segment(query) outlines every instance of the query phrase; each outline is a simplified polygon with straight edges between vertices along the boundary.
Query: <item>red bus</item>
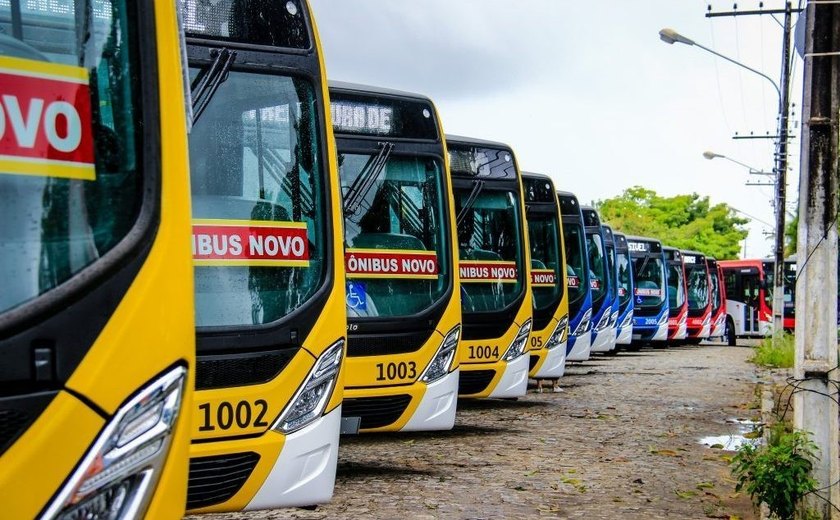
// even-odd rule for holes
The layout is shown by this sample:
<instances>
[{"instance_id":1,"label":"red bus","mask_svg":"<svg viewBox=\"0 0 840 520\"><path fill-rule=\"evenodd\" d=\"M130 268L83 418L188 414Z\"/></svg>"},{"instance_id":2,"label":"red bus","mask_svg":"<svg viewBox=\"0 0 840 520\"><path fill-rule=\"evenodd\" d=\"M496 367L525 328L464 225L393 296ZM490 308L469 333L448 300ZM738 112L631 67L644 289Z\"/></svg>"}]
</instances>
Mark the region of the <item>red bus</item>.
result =
<instances>
[{"instance_id":1,"label":"red bus","mask_svg":"<svg viewBox=\"0 0 840 520\"><path fill-rule=\"evenodd\" d=\"M710 279L710 294L712 307L711 318L711 331L709 335L710 338L723 338L725 335L726 313L726 294L724 284L722 271L716 259L707 256Z\"/></svg>"},{"instance_id":2,"label":"red bus","mask_svg":"<svg viewBox=\"0 0 840 520\"><path fill-rule=\"evenodd\" d=\"M666 257L667 269L668 291L669 306L668 342L679 342L687 338L688 301L686 295L687 291L686 284L686 276L681 252L677 249L672 247L662 247Z\"/></svg>"},{"instance_id":3,"label":"red bus","mask_svg":"<svg viewBox=\"0 0 840 520\"><path fill-rule=\"evenodd\" d=\"M773 324L772 307L773 293L773 260L751 259L749 260L724 261L718 262L723 272L726 295L727 328L725 334L730 345L734 345L735 337L763 337L771 335ZM785 261L785 290L784 329L792 331L795 326L795 295L794 291L797 266L794 257Z\"/></svg>"},{"instance_id":4,"label":"red bus","mask_svg":"<svg viewBox=\"0 0 840 520\"><path fill-rule=\"evenodd\" d=\"M682 251L686 277L688 308L688 332L685 342L691 344L699 344L701 340L708 338L711 331L711 315L712 307L710 295L710 277L705 255L695 251Z\"/></svg>"}]
</instances>

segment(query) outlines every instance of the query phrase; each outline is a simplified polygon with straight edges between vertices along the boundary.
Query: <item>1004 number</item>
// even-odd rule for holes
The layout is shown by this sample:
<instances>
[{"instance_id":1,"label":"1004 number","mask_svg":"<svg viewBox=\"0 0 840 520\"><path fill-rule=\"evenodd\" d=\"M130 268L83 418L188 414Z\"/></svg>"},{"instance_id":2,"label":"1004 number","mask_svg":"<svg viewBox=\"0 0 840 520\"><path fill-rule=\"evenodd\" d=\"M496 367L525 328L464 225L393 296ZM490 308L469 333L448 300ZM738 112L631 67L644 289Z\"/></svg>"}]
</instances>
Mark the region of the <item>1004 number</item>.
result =
<instances>
[{"instance_id":1,"label":"1004 number","mask_svg":"<svg viewBox=\"0 0 840 520\"><path fill-rule=\"evenodd\" d=\"M468 346L469 359L491 359L498 358L499 354L499 350L498 346L493 347L489 346Z\"/></svg>"},{"instance_id":2,"label":"1004 number","mask_svg":"<svg viewBox=\"0 0 840 520\"><path fill-rule=\"evenodd\" d=\"M248 401L240 401L236 404L225 401L220 403L213 414L209 403L198 405L202 415L202 424L198 427L201 432L220 430L227 430L235 426L242 429L253 427L268 427L268 422L264 420L268 409L268 402L262 399L257 399L253 404Z\"/></svg>"}]
</instances>

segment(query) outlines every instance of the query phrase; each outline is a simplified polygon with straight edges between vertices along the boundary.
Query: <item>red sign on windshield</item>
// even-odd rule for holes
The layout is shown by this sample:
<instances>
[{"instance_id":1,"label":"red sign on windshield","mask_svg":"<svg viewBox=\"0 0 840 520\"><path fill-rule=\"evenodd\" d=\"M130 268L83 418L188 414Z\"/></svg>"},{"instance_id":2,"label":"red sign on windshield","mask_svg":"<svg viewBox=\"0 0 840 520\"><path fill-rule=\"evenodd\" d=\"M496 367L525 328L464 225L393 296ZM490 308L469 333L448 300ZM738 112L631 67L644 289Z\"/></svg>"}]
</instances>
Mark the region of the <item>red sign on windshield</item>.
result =
<instances>
[{"instance_id":1,"label":"red sign on windshield","mask_svg":"<svg viewBox=\"0 0 840 520\"><path fill-rule=\"evenodd\" d=\"M307 267L309 263L309 246L306 223L296 222L253 221L193 220L192 245L194 264L201 266L234 266L241 265L258 266Z\"/></svg>"},{"instance_id":2,"label":"red sign on windshield","mask_svg":"<svg viewBox=\"0 0 840 520\"><path fill-rule=\"evenodd\" d=\"M436 253L432 251L402 250L349 249L345 253L345 264L348 278L399 278L436 279L439 272Z\"/></svg>"},{"instance_id":3,"label":"red sign on windshield","mask_svg":"<svg viewBox=\"0 0 840 520\"><path fill-rule=\"evenodd\" d=\"M518 270L515 262L503 261L481 261L463 260L459 262L459 271L462 283L516 283L518 275Z\"/></svg>"},{"instance_id":4,"label":"red sign on windshield","mask_svg":"<svg viewBox=\"0 0 840 520\"><path fill-rule=\"evenodd\" d=\"M94 152L91 104L87 70L83 68L18 58L0 57L0 173L57 177L90 180L95 180Z\"/></svg>"}]
</instances>

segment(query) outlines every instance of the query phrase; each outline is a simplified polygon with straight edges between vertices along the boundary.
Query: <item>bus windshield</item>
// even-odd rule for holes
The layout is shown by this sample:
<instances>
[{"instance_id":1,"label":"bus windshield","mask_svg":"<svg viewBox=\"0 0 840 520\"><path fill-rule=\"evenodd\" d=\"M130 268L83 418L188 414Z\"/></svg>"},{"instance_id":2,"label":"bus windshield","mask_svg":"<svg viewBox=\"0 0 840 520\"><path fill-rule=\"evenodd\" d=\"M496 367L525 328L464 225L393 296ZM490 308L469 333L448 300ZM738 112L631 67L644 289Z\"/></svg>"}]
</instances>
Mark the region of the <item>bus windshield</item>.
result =
<instances>
[{"instance_id":1,"label":"bus windshield","mask_svg":"<svg viewBox=\"0 0 840 520\"><path fill-rule=\"evenodd\" d=\"M784 314L787 318L793 316L795 309L795 290L797 271L797 265L793 262L785 262L784 267ZM766 304L771 310L773 307L773 295L775 275L774 267L774 263L766 261L763 265L766 283L765 298Z\"/></svg>"},{"instance_id":2,"label":"bus windshield","mask_svg":"<svg viewBox=\"0 0 840 520\"><path fill-rule=\"evenodd\" d=\"M688 289L688 304L689 310L699 310L705 308L709 302L709 293L708 274L704 260L702 263L692 264L685 264Z\"/></svg>"},{"instance_id":3,"label":"bus windshield","mask_svg":"<svg viewBox=\"0 0 840 520\"><path fill-rule=\"evenodd\" d=\"M584 232L581 224L564 222L563 227L565 246L567 278L567 284L569 292L569 304L570 316L577 316L585 300L589 278L585 265L585 244Z\"/></svg>"},{"instance_id":4,"label":"bus windshield","mask_svg":"<svg viewBox=\"0 0 840 520\"><path fill-rule=\"evenodd\" d=\"M485 186L463 216L458 229L459 253L459 267L462 284L462 309L467 312L484 312L501 310L514 302L523 292L525 271L522 258L521 230L521 215L518 194L513 191L489 189ZM456 213L461 214L461 208L475 190L459 188L455 190Z\"/></svg>"},{"instance_id":5,"label":"bus windshield","mask_svg":"<svg viewBox=\"0 0 840 520\"><path fill-rule=\"evenodd\" d=\"M617 295L619 299L619 305L620 313L624 311L631 300L632 296L630 289L631 288L630 260L627 253L619 252L617 255L617 265L618 275L617 280L618 282Z\"/></svg>"},{"instance_id":6,"label":"bus windshield","mask_svg":"<svg viewBox=\"0 0 840 520\"><path fill-rule=\"evenodd\" d=\"M556 216L543 215L528 218L528 222L531 251L531 268L533 275L550 274L549 278L553 283L547 282L541 279L532 279L533 285L534 308L539 310L547 308L562 298L564 291L563 277L561 272L562 264L560 252L559 233Z\"/></svg>"},{"instance_id":7,"label":"bus windshield","mask_svg":"<svg viewBox=\"0 0 840 520\"><path fill-rule=\"evenodd\" d=\"M198 327L258 325L277 321L303 305L324 282L326 267L325 192L323 167L320 160L316 98L311 82L287 76L231 70L194 126L190 139L190 166L193 221L193 251L195 267L196 323ZM191 67L192 78L203 72Z\"/></svg>"},{"instance_id":8,"label":"bus windshield","mask_svg":"<svg viewBox=\"0 0 840 520\"><path fill-rule=\"evenodd\" d=\"M134 7L121 0L93 2L61 3L0 1L0 65L4 71L3 87L5 136L0 145L3 158L0 168L0 245L0 313L13 309L59 286L101 258L124 239L137 221L144 195L142 154L144 130L139 91L141 81ZM13 6L19 7L19 18L11 12Z\"/></svg>"},{"instance_id":9,"label":"bus windshield","mask_svg":"<svg viewBox=\"0 0 840 520\"><path fill-rule=\"evenodd\" d=\"M346 206L344 221L348 286L347 309L350 317L388 317L413 315L433 305L446 291L451 274L447 269L446 230L442 163L439 159L396 156L392 155L381 168L374 166L375 154L339 154L339 162L342 193L346 195L376 167L379 171L378 177L365 181L367 189L363 191L353 213Z\"/></svg>"},{"instance_id":10,"label":"bus windshield","mask_svg":"<svg viewBox=\"0 0 840 520\"><path fill-rule=\"evenodd\" d=\"M608 281L606 277L607 275L607 262L602 238L599 233L590 233L586 232L587 244L587 249L590 272L590 287L592 291L592 296L593 308L598 308L606 295Z\"/></svg>"},{"instance_id":11,"label":"bus windshield","mask_svg":"<svg viewBox=\"0 0 840 520\"><path fill-rule=\"evenodd\" d=\"M635 290L635 305L643 307L660 307L665 300L664 288L666 287L663 261L660 256L643 256L633 258Z\"/></svg>"},{"instance_id":12,"label":"bus windshield","mask_svg":"<svg viewBox=\"0 0 840 520\"><path fill-rule=\"evenodd\" d=\"M616 296L617 288L614 282L615 274L615 266L616 262L615 253L615 247L607 245L606 248L607 253L606 255L608 276L610 277L610 286L609 297L613 300Z\"/></svg>"},{"instance_id":13,"label":"bus windshield","mask_svg":"<svg viewBox=\"0 0 840 520\"><path fill-rule=\"evenodd\" d=\"M686 298L682 264L681 263L669 263L668 268L668 285L669 305L670 309L675 310L682 308Z\"/></svg>"},{"instance_id":14,"label":"bus windshield","mask_svg":"<svg viewBox=\"0 0 840 520\"><path fill-rule=\"evenodd\" d=\"M710 294L712 305L712 309L713 313L718 311L721 307L723 303L720 296L720 282L717 270L710 273Z\"/></svg>"}]
</instances>

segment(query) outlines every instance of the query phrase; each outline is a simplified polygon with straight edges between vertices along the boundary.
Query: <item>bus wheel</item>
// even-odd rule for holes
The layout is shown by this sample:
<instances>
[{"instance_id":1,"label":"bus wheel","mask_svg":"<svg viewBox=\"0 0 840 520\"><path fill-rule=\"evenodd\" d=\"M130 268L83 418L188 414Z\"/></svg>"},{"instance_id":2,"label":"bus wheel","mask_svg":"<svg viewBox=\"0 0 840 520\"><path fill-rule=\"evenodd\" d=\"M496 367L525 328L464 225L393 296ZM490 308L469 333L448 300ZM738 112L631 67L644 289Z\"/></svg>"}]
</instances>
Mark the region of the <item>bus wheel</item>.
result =
<instances>
[{"instance_id":1,"label":"bus wheel","mask_svg":"<svg viewBox=\"0 0 840 520\"><path fill-rule=\"evenodd\" d=\"M727 346L736 346L736 338L735 334L734 323L731 318L727 317L724 334L727 342Z\"/></svg>"}]
</instances>

